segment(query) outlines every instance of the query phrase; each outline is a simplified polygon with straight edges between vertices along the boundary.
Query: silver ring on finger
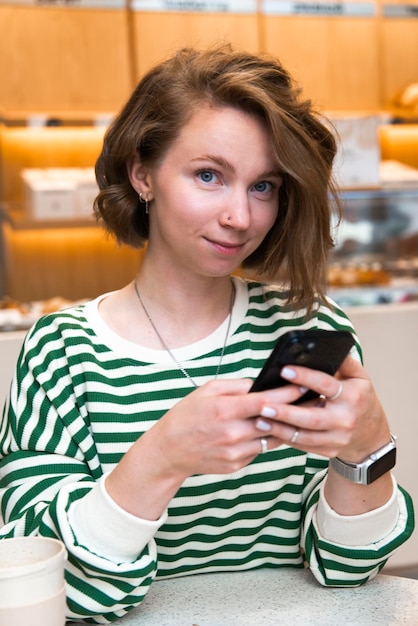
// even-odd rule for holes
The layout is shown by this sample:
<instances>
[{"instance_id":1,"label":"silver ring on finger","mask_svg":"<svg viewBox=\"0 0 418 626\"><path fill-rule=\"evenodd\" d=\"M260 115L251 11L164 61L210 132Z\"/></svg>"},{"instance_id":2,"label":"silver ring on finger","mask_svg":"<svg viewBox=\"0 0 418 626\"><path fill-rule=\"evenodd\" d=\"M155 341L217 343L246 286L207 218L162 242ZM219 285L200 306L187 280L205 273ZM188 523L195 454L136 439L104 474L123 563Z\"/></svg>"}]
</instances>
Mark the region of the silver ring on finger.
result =
<instances>
[{"instance_id":1,"label":"silver ring on finger","mask_svg":"<svg viewBox=\"0 0 418 626\"><path fill-rule=\"evenodd\" d=\"M262 438L260 439L261 449L261 453L263 453L267 452L268 448L268 442L266 438Z\"/></svg>"},{"instance_id":2,"label":"silver ring on finger","mask_svg":"<svg viewBox=\"0 0 418 626\"><path fill-rule=\"evenodd\" d=\"M343 390L343 385L341 381L339 381L339 386L337 391L333 396L328 398L331 401L335 400L339 398Z\"/></svg>"},{"instance_id":3,"label":"silver ring on finger","mask_svg":"<svg viewBox=\"0 0 418 626\"><path fill-rule=\"evenodd\" d=\"M327 402L327 398L324 394L320 394L317 401L316 406L320 408L324 408L325 407Z\"/></svg>"},{"instance_id":4,"label":"silver ring on finger","mask_svg":"<svg viewBox=\"0 0 418 626\"><path fill-rule=\"evenodd\" d=\"M297 428L290 440L290 443L295 444L297 441L300 434L300 432Z\"/></svg>"}]
</instances>

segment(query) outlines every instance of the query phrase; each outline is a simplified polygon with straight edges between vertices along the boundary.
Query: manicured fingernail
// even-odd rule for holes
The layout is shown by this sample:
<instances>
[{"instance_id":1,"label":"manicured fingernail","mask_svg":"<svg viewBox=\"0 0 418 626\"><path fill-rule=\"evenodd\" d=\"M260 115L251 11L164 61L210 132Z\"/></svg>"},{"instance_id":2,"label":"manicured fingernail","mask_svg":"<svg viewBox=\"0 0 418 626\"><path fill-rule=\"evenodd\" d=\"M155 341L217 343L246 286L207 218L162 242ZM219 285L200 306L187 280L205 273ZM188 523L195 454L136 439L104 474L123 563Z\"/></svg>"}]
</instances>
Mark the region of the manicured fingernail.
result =
<instances>
[{"instance_id":1,"label":"manicured fingernail","mask_svg":"<svg viewBox=\"0 0 418 626\"><path fill-rule=\"evenodd\" d=\"M306 393L308 391L308 387L302 386L301 387L300 385L299 390L302 393Z\"/></svg>"},{"instance_id":2,"label":"manicured fingernail","mask_svg":"<svg viewBox=\"0 0 418 626\"><path fill-rule=\"evenodd\" d=\"M270 431L272 427L271 424L261 419L258 419L256 422L256 427L257 429L265 432Z\"/></svg>"},{"instance_id":3,"label":"manicured fingernail","mask_svg":"<svg viewBox=\"0 0 418 626\"><path fill-rule=\"evenodd\" d=\"M282 377L286 379L293 380L296 376L296 372L291 368L287 366L283 367L280 373Z\"/></svg>"},{"instance_id":4,"label":"manicured fingernail","mask_svg":"<svg viewBox=\"0 0 418 626\"><path fill-rule=\"evenodd\" d=\"M261 411L260 414L261 415L264 417L268 418L272 418L276 416L277 412L274 408L268 406L264 406Z\"/></svg>"}]
</instances>

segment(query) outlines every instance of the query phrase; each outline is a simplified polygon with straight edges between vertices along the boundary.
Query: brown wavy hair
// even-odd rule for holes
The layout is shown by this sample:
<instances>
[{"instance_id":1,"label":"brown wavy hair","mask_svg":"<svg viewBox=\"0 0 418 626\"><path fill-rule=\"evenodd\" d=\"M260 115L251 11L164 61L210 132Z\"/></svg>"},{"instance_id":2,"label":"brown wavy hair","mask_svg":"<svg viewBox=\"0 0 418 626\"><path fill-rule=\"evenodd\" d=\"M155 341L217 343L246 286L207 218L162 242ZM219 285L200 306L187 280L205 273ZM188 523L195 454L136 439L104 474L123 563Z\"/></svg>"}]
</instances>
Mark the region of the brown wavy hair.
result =
<instances>
[{"instance_id":1,"label":"brown wavy hair","mask_svg":"<svg viewBox=\"0 0 418 626\"><path fill-rule=\"evenodd\" d=\"M150 167L160 162L196 109L204 104L215 106L230 106L261 117L267 125L277 165L284 177L279 196L279 212L275 223L260 246L243 262L243 268L272 279L284 270L289 283L289 303L297 303L310 309L316 297L324 298L327 257L332 246L330 197L339 205L332 181L332 165L336 150L336 142L330 127L313 108L311 101L301 98L301 92L288 73L276 59L233 50L229 45L203 51L185 48L152 69L142 78L129 99L106 133L101 153L96 164L96 176L100 190L94 205L96 215L119 242L138 248L144 245L149 235L148 217L142 207L138 207L138 195L129 182L127 163L136 153L144 165Z\"/></svg>"}]
</instances>

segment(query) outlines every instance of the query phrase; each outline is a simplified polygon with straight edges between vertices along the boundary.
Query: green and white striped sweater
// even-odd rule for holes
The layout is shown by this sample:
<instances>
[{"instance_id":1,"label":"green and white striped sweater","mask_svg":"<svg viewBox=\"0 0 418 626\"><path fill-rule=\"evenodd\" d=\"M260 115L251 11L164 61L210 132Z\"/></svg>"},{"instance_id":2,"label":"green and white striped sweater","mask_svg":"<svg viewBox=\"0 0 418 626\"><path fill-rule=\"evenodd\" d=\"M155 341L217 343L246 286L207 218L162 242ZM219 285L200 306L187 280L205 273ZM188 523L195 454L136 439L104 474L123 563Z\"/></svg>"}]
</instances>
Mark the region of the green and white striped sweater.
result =
<instances>
[{"instance_id":1,"label":"green and white striped sweater","mask_svg":"<svg viewBox=\"0 0 418 626\"><path fill-rule=\"evenodd\" d=\"M105 326L98 313L98 300L43 317L27 335L0 430L2 513L6 524L0 531L0 537L35 534L58 537L65 542L69 555L67 573L69 616L95 623L110 623L141 602L154 578L218 571L231 571L262 567L303 567L306 561L322 585L359 585L377 573L393 550L412 533L412 506L408 495L398 489L400 520L391 534L377 544L352 547L332 544L321 537L314 516L328 460L283 446L257 457L250 465L231 475L199 475L188 478L169 506L167 519L135 559L120 561L100 555L77 539L77 529L71 525L71 510L122 457L131 445L180 399L193 389L165 351L146 349L122 339ZM354 330L339 307L318 306L308 321L285 305L285 293L279 288L235 278L236 294L230 333L219 378L255 377L281 334L296 327ZM177 357L199 386L215 377L226 329L226 322L206 339L175 351Z\"/></svg>"}]
</instances>

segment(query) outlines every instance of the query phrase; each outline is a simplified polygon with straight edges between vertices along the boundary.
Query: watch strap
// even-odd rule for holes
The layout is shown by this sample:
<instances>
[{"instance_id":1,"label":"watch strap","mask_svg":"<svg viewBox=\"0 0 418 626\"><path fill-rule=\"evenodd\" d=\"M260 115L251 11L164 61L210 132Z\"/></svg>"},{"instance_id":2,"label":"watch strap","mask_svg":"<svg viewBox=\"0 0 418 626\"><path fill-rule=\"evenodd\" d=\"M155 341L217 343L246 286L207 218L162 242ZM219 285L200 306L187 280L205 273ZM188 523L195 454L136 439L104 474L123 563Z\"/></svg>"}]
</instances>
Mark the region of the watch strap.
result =
<instances>
[{"instance_id":1,"label":"watch strap","mask_svg":"<svg viewBox=\"0 0 418 626\"><path fill-rule=\"evenodd\" d=\"M387 472L394 467L396 460L396 435L391 435L391 441L371 454L360 463L356 463L343 461L337 457L330 459L329 464L337 473L352 482L359 484L369 484Z\"/></svg>"},{"instance_id":2,"label":"watch strap","mask_svg":"<svg viewBox=\"0 0 418 626\"><path fill-rule=\"evenodd\" d=\"M353 463L345 462L341 460L337 457L330 459L329 465L340 475L350 481L361 484L360 476L361 470L358 464Z\"/></svg>"}]
</instances>

